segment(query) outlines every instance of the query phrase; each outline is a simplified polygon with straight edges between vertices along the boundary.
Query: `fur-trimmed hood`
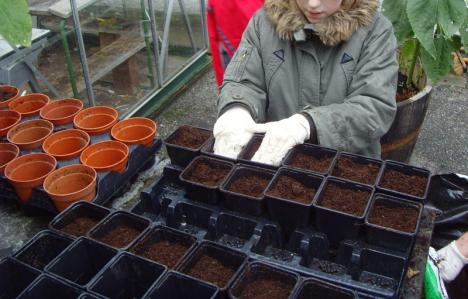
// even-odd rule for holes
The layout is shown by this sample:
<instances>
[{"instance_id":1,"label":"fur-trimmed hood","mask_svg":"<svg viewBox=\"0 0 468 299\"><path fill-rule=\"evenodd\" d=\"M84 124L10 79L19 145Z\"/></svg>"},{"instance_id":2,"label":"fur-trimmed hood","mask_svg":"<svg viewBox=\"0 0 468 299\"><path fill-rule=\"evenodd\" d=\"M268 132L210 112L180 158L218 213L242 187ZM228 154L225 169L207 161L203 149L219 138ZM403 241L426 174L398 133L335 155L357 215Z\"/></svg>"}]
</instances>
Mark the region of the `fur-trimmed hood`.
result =
<instances>
[{"instance_id":1,"label":"fur-trimmed hood","mask_svg":"<svg viewBox=\"0 0 468 299\"><path fill-rule=\"evenodd\" d=\"M343 0L340 9L335 13L317 24L313 24L313 29L322 42L328 46L334 46L343 41L348 40L353 33L361 27L367 26L371 24L378 9L379 5L379 0ZM276 30L280 38L284 40L293 40L295 32L304 28L308 21L298 7L295 0L265 0L264 7L269 18L276 26Z\"/></svg>"}]
</instances>

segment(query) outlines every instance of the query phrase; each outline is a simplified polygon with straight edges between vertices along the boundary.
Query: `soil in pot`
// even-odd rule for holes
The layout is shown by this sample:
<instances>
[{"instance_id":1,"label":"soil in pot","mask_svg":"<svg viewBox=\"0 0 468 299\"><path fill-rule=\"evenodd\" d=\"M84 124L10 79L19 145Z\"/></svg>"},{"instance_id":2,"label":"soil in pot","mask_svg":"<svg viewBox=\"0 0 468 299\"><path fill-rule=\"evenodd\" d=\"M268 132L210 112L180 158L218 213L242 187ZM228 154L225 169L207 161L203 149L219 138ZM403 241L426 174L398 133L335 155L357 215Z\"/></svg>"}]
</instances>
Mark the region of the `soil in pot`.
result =
<instances>
[{"instance_id":1,"label":"soil in pot","mask_svg":"<svg viewBox=\"0 0 468 299\"><path fill-rule=\"evenodd\" d=\"M325 189L321 199L318 205L327 208L334 210L339 211L357 216L362 216L364 213L371 194L367 191L344 188L333 183L328 183Z\"/></svg>"},{"instance_id":2,"label":"soil in pot","mask_svg":"<svg viewBox=\"0 0 468 299\"><path fill-rule=\"evenodd\" d=\"M270 179L254 175L247 176L243 176L238 178L231 184L227 190L234 192L243 194L248 195L254 197L261 197L263 192L269 184Z\"/></svg>"},{"instance_id":3,"label":"soil in pot","mask_svg":"<svg viewBox=\"0 0 468 299\"><path fill-rule=\"evenodd\" d=\"M79 216L81 217L77 217L72 221L66 225L62 228L60 230L68 234L76 236L81 236L86 235L89 230L97 224L100 220L101 219L85 216Z\"/></svg>"},{"instance_id":4,"label":"soil in pot","mask_svg":"<svg viewBox=\"0 0 468 299\"><path fill-rule=\"evenodd\" d=\"M368 221L371 223L381 226L405 232L412 233L416 230L417 221L419 212L417 208L410 206L389 206L382 203L376 202L373 207L372 211L370 213Z\"/></svg>"},{"instance_id":5,"label":"soil in pot","mask_svg":"<svg viewBox=\"0 0 468 299\"><path fill-rule=\"evenodd\" d=\"M248 282L241 292L240 296L237 298L244 299L287 299L293 287L293 285L281 280L276 278L266 277L261 277L257 279L249 282Z\"/></svg>"},{"instance_id":6,"label":"soil in pot","mask_svg":"<svg viewBox=\"0 0 468 299\"><path fill-rule=\"evenodd\" d=\"M406 100L417 94L419 92L418 88L413 85L415 84L411 84L405 88L404 89L405 84L406 86L407 76L399 72L398 75L398 81L396 97L396 103L401 102Z\"/></svg>"},{"instance_id":7,"label":"soil in pot","mask_svg":"<svg viewBox=\"0 0 468 299\"><path fill-rule=\"evenodd\" d=\"M330 155L325 154L319 157L313 156L301 151L299 151L292 159L289 166L323 173L327 172L329 168L334 156L330 154Z\"/></svg>"},{"instance_id":8,"label":"soil in pot","mask_svg":"<svg viewBox=\"0 0 468 299\"><path fill-rule=\"evenodd\" d=\"M141 232L141 231L137 229L130 226L124 225L117 225L117 226L105 234L99 237L96 237L96 239L102 242L110 245L114 247L119 248L124 247L134 240Z\"/></svg>"},{"instance_id":9,"label":"soil in pot","mask_svg":"<svg viewBox=\"0 0 468 299\"><path fill-rule=\"evenodd\" d=\"M230 168L223 164L212 163L208 163L201 161L196 164L194 168L186 175L185 179L195 182L210 186L215 186L219 184L225 177L229 172Z\"/></svg>"},{"instance_id":10,"label":"soil in pot","mask_svg":"<svg viewBox=\"0 0 468 299\"><path fill-rule=\"evenodd\" d=\"M218 259L205 254L199 258L197 262L190 268L186 270L186 273L192 276L200 279L214 284L222 288L227 284L236 271L236 269L224 263Z\"/></svg>"},{"instance_id":11,"label":"soil in pot","mask_svg":"<svg viewBox=\"0 0 468 299\"><path fill-rule=\"evenodd\" d=\"M201 130L200 129L188 126L182 126L178 128L179 133L172 139L170 143L173 144L189 148L196 149L200 147L210 136L210 132Z\"/></svg>"},{"instance_id":12,"label":"soil in pot","mask_svg":"<svg viewBox=\"0 0 468 299\"><path fill-rule=\"evenodd\" d=\"M364 163L359 163L348 157L343 156L338 158L338 160L333 170L333 175L358 182L370 185L374 184L378 175L380 167L378 164L370 162Z\"/></svg>"},{"instance_id":13,"label":"soil in pot","mask_svg":"<svg viewBox=\"0 0 468 299\"><path fill-rule=\"evenodd\" d=\"M162 239L147 247L146 240L138 243L131 251L132 252L159 263L163 264L167 266L171 269L176 265L178 261L182 258L189 248L189 246L176 241L166 239Z\"/></svg>"},{"instance_id":14,"label":"soil in pot","mask_svg":"<svg viewBox=\"0 0 468 299\"><path fill-rule=\"evenodd\" d=\"M306 186L299 181L289 176L283 175L278 179L273 187L268 193L269 196L271 196L288 199L301 203L305 204L309 204L313 199L316 192L315 188Z\"/></svg>"},{"instance_id":15,"label":"soil in pot","mask_svg":"<svg viewBox=\"0 0 468 299\"><path fill-rule=\"evenodd\" d=\"M17 92L14 90L12 90L0 89L0 101L5 101L10 99L16 96Z\"/></svg>"},{"instance_id":16,"label":"soil in pot","mask_svg":"<svg viewBox=\"0 0 468 299\"><path fill-rule=\"evenodd\" d=\"M245 155L244 159L247 160L251 160L259 148L263 139L258 138L254 138L249 148L248 152L245 153Z\"/></svg>"},{"instance_id":17,"label":"soil in pot","mask_svg":"<svg viewBox=\"0 0 468 299\"><path fill-rule=\"evenodd\" d=\"M415 196L420 197L424 196L428 179L429 178L417 175L410 175L391 169L386 169L384 173L383 177L379 185L384 188L389 189L408 194Z\"/></svg>"}]
</instances>

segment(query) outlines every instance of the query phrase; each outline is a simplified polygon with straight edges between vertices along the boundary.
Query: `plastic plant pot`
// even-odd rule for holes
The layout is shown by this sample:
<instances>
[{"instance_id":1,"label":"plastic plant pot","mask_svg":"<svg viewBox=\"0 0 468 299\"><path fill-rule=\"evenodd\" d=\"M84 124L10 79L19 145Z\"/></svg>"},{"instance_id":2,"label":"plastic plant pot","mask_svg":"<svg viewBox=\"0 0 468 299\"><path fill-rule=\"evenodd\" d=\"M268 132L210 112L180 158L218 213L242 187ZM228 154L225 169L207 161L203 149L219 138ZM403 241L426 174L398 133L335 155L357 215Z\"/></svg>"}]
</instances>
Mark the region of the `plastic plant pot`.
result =
<instances>
[{"instance_id":1,"label":"plastic plant pot","mask_svg":"<svg viewBox=\"0 0 468 299\"><path fill-rule=\"evenodd\" d=\"M304 171L310 171L318 173L325 175L329 174L333 164L337 152L336 150L319 146L310 144L301 144L292 148L285 157L281 165L297 169Z\"/></svg>"},{"instance_id":2,"label":"plastic plant pot","mask_svg":"<svg viewBox=\"0 0 468 299\"><path fill-rule=\"evenodd\" d=\"M368 214L365 221L366 225L366 235L368 243L386 248L398 250L402 252L407 252L413 244L420 225L422 210L422 205L383 194L375 194L370 206Z\"/></svg>"},{"instance_id":3,"label":"plastic plant pot","mask_svg":"<svg viewBox=\"0 0 468 299\"><path fill-rule=\"evenodd\" d=\"M87 233L110 213L110 210L101 206L84 201L76 202L54 218L49 224L50 229L73 236L77 236L77 237L86 235Z\"/></svg>"},{"instance_id":4,"label":"plastic plant pot","mask_svg":"<svg viewBox=\"0 0 468 299\"><path fill-rule=\"evenodd\" d=\"M194 246L196 242L196 238L188 234L166 227L155 227L143 236L128 250L135 254L161 264L166 265L169 269L173 269Z\"/></svg>"},{"instance_id":5,"label":"plastic plant pot","mask_svg":"<svg viewBox=\"0 0 468 299\"><path fill-rule=\"evenodd\" d=\"M41 109L39 114L41 118L51 121L55 125L64 125L72 122L75 115L81 110L82 110L84 105L82 101L77 99L71 98L66 98L52 101Z\"/></svg>"},{"instance_id":6,"label":"plastic plant pot","mask_svg":"<svg viewBox=\"0 0 468 299\"><path fill-rule=\"evenodd\" d=\"M63 279L68 283L78 288L85 287L100 270L116 255L118 251L112 248L86 238L80 237L65 250L52 262L46 267L45 271L49 273L57 276Z\"/></svg>"},{"instance_id":7,"label":"plastic plant pot","mask_svg":"<svg viewBox=\"0 0 468 299\"><path fill-rule=\"evenodd\" d=\"M132 144L141 144L147 147L151 146L155 137L157 129L156 123L152 120L148 118L140 117L134 117L119 122L114 125L111 130L111 134L114 139L129 145Z\"/></svg>"},{"instance_id":8,"label":"plastic plant pot","mask_svg":"<svg viewBox=\"0 0 468 299\"><path fill-rule=\"evenodd\" d=\"M151 288L143 298L148 299L166 298L177 299L184 299L188 298L195 299L211 299L218 298L218 289L214 286L177 272L169 272L161 281Z\"/></svg>"},{"instance_id":9,"label":"plastic plant pot","mask_svg":"<svg viewBox=\"0 0 468 299\"><path fill-rule=\"evenodd\" d=\"M58 160L65 160L72 159L79 156L82 151L87 147L90 141L90 136L85 132L81 130L77 129L66 129L68 130L59 131L48 136L44 141L43 146L42 144L43 151L53 156Z\"/></svg>"},{"instance_id":10,"label":"plastic plant pot","mask_svg":"<svg viewBox=\"0 0 468 299\"><path fill-rule=\"evenodd\" d=\"M55 158L45 153L31 153L15 158L5 166L5 175L8 180L13 186L21 202L25 203L32 194L33 188L41 186L48 174L52 172L57 167L57 162Z\"/></svg>"},{"instance_id":11,"label":"plastic plant pot","mask_svg":"<svg viewBox=\"0 0 468 299\"><path fill-rule=\"evenodd\" d=\"M8 143L0 143L0 174L3 175L4 173L5 168L8 163L17 157L18 157L20 151L19 150L18 146Z\"/></svg>"},{"instance_id":12,"label":"plastic plant pot","mask_svg":"<svg viewBox=\"0 0 468 299\"><path fill-rule=\"evenodd\" d=\"M98 225L89 232L89 237L118 249L126 249L140 236L141 236L150 225L150 220L126 212L120 211L111 214Z\"/></svg>"},{"instance_id":13,"label":"plastic plant pot","mask_svg":"<svg viewBox=\"0 0 468 299\"><path fill-rule=\"evenodd\" d=\"M115 171L121 173L125 171L127 164L129 156L129 149L127 145L121 142L112 140L103 141L93 144L89 146L83 150L80 156L80 160L82 164L86 165L93 168L99 172L111 171Z\"/></svg>"},{"instance_id":14,"label":"plastic plant pot","mask_svg":"<svg viewBox=\"0 0 468 299\"><path fill-rule=\"evenodd\" d=\"M394 161L385 161L383 169L378 181L377 188L380 192L422 203L424 203L429 189L431 175L429 170Z\"/></svg>"},{"instance_id":15,"label":"plastic plant pot","mask_svg":"<svg viewBox=\"0 0 468 299\"><path fill-rule=\"evenodd\" d=\"M307 299L311 298L332 299L357 299L355 292L349 289L333 284L328 283L324 281L312 278L309 278L302 281L298 288L297 293L294 297L294 299Z\"/></svg>"},{"instance_id":16,"label":"plastic plant pot","mask_svg":"<svg viewBox=\"0 0 468 299\"><path fill-rule=\"evenodd\" d=\"M20 91L17 87L9 85L0 85L0 109L8 109L8 106L10 102L19 96Z\"/></svg>"},{"instance_id":17,"label":"plastic plant pot","mask_svg":"<svg viewBox=\"0 0 468 299\"><path fill-rule=\"evenodd\" d=\"M43 185L45 191L52 200L57 210L61 212L74 202L81 200L90 201L96 197L97 174L95 170L88 166L80 164L75 164L62 167L50 173L45 179Z\"/></svg>"},{"instance_id":18,"label":"plastic plant pot","mask_svg":"<svg viewBox=\"0 0 468 299\"><path fill-rule=\"evenodd\" d=\"M44 141L53 131L54 127L52 123L46 120L40 120L31 120L20 123L16 125L9 130L7 134L7 140L11 143L16 144L19 148L23 150L36 148L41 146Z\"/></svg>"},{"instance_id":19,"label":"plastic plant pot","mask_svg":"<svg viewBox=\"0 0 468 299\"><path fill-rule=\"evenodd\" d=\"M161 265L125 252L116 258L102 271L98 275L89 285L88 290L110 298L141 298L166 270L166 267Z\"/></svg>"},{"instance_id":20,"label":"plastic plant pot","mask_svg":"<svg viewBox=\"0 0 468 299\"><path fill-rule=\"evenodd\" d=\"M274 175L273 171L257 167L242 165L235 165L223 184L220 187L221 192L224 194L224 198L223 202L224 206L231 210L256 216L263 214L265 207L264 192ZM250 194L245 193L250 192Z\"/></svg>"},{"instance_id":21,"label":"plastic plant pot","mask_svg":"<svg viewBox=\"0 0 468 299\"><path fill-rule=\"evenodd\" d=\"M6 136L9 130L21 121L21 115L20 113L16 111L6 110L0 110L0 137Z\"/></svg>"},{"instance_id":22,"label":"plastic plant pot","mask_svg":"<svg viewBox=\"0 0 468 299\"><path fill-rule=\"evenodd\" d=\"M43 274L36 279L18 298L24 299L29 298L33 299L38 298L76 298L81 295L81 290L64 283L57 279L51 276Z\"/></svg>"},{"instance_id":23,"label":"plastic plant pot","mask_svg":"<svg viewBox=\"0 0 468 299\"><path fill-rule=\"evenodd\" d=\"M299 277L298 274L280 269L260 262L254 262L248 264L243 270L239 276L234 282L233 286L229 290L229 294L230 298L255 298L261 295L265 298L269 298L273 299L280 298L291 298L299 281Z\"/></svg>"},{"instance_id":24,"label":"plastic plant pot","mask_svg":"<svg viewBox=\"0 0 468 299\"><path fill-rule=\"evenodd\" d=\"M264 134L254 134L250 140L239 154L237 158L238 162L241 163L258 167L271 169L274 170L278 169L278 166L273 166L273 165L256 162L255 162L251 160L260 146L264 137Z\"/></svg>"},{"instance_id":25,"label":"plastic plant pot","mask_svg":"<svg viewBox=\"0 0 468 299\"><path fill-rule=\"evenodd\" d=\"M47 95L39 93L32 93L24 96L20 96L16 98L9 103L9 109L19 112L23 117L31 116L39 114L39 111L46 105L50 102L50 98Z\"/></svg>"},{"instance_id":26,"label":"plastic plant pot","mask_svg":"<svg viewBox=\"0 0 468 299\"><path fill-rule=\"evenodd\" d=\"M375 185L379 177L380 173L383 163L381 160L373 159L368 157L347 153L340 153L333 163L333 168L330 175L337 177L356 182L373 186Z\"/></svg>"},{"instance_id":27,"label":"plastic plant pot","mask_svg":"<svg viewBox=\"0 0 468 299\"><path fill-rule=\"evenodd\" d=\"M237 276L247 259L247 254L210 242L204 241L198 245L196 249L177 267L177 271L178 271L190 276L215 285L220 288L220 292L224 295Z\"/></svg>"},{"instance_id":28,"label":"plastic plant pot","mask_svg":"<svg viewBox=\"0 0 468 299\"><path fill-rule=\"evenodd\" d=\"M180 180L184 183L187 197L197 201L213 204L217 204L220 198L220 193L218 188L224 181L231 169L235 165L231 162L226 161L203 156L200 156L192 160L192 161L179 176Z\"/></svg>"},{"instance_id":29,"label":"plastic plant pot","mask_svg":"<svg viewBox=\"0 0 468 299\"><path fill-rule=\"evenodd\" d=\"M83 130L91 135L98 135L106 132L110 130L113 125L117 123L119 115L117 110L113 108L105 106L94 106L82 110L76 114L73 120L74 126L79 129Z\"/></svg>"},{"instance_id":30,"label":"plastic plant pot","mask_svg":"<svg viewBox=\"0 0 468 299\"><path fill-rule=\"evenodd\" d=\"M173 164L183 167L187 166L199 153L204 144L208 141L211 135L211 131L206 129L190 126L185 125L181 126L165 139L164 142L169 156L172 163Z\"/></svg>"},{"instance_id":31,"label":"plastic plant pot","mask_svg":"<svg viewBox=\"0 0 468 299\"><path fill-rule=\"evenodd\" d=\"M328 177L315 199L314 203L315 213L315 224L318 230L326 234L330 243L336 245L342 240L346 238L356 238L359 234L369 207L371 198L374 190L372 187L332 177Z\"/></svg>"},{"instance_id":32,"label":"plastic plant pot","mask_svg":"<svg viewBox=\"0 0 468 299\"><path fill-rule=\"evenodd\" d=\"M210 231L205 237L206 239L214 241L225 246L237 249L241 249L245 247L252 236L253 236L255 228L257 227L257 222L250 219L229 214L225 213L220 213L217 219L215 229Z\"/></svg>"},{"instance_id":33,"label":"plastic plant pot","mask_svg":"<svg viewBox=\"0 0 468 299\"><path fill-rule=\"evenodd\" d=\"M202 147L200 151L201 154L207 156L219 159L223 159L231 162L236 163L237 159L233 159L225 156L215 154L214 151L214 146L215 140L214 136L211 136Z\"/></svg>"},{"instance_id":34,"label":"plastic plant pot","mask_svg":"<svg viewBox=\"0 0 468 299\"><path fill-rule=\"evenodd\" d=\"M0 261L0 298L15 298L32 282L40 275L40 272L33 268L27 266L11 258L7 257L7 258Z\"/></svg>"},{"instance_id":35,"label":"plastic plant pot","mask_svg":"<svg viewBox=\"0 0 468 299\"><path fill-rule=\"evenodd\" d=\"M265 198L269 215L271 219L278 221L284 230L291 232L298 227L304 227L308 225L311 217L313 200L316 198L319 189L324 179L321 175L310 173L299 170L281 167L277 172L265 191Z\"/></svg>"},{"instance_id":36,"label":"plastic plant pot","mask_svg":"<svg viewBox=\"0 0 468 299\"><path fill-rule=\"evenodd\" d=\"M68 246L71 244L72 240L71 238L56 234L50 231L42 231L36 235L16 253L12 256L22 262L41 271Z\"/></svg>"}]
</instances>

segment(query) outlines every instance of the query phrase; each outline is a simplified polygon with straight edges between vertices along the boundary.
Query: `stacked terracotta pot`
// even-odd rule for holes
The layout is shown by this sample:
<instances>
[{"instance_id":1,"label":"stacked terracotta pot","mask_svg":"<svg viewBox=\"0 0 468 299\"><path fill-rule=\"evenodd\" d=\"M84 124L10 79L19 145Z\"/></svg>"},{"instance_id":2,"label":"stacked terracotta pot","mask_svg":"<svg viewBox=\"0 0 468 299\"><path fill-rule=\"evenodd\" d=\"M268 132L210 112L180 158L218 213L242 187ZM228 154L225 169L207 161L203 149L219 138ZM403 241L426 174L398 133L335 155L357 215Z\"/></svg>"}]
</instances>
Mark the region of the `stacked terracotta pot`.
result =
<instances>
[{"instance_id":1,"label":"stacked terracotta pot","mask_svg":"<svg viewBox=\"0 0 468 299\"><path fill-rule=\"evenodd\" d=\"M47 95L36 93L20 96L20 91L12 86L0 85L0 137L3 141L0 145L0 172L13 186L21 203L26 203L31 196L34 188L42 186L53 202L58 211L62 211L75 201L82 200L92 201L96 197L97 173L109 171L125 172L129 156L128 145L135 144L151 146L156 133L156 123L150 119L137 117L119 121L118 110L105 106L97 106L84 109L83 101L71 98L51 101ZM57 169L57 165L74 163L76 159L76 164L64 166ZM109 139L109 132L113 139Z\"/></svg>"}]
</instances>

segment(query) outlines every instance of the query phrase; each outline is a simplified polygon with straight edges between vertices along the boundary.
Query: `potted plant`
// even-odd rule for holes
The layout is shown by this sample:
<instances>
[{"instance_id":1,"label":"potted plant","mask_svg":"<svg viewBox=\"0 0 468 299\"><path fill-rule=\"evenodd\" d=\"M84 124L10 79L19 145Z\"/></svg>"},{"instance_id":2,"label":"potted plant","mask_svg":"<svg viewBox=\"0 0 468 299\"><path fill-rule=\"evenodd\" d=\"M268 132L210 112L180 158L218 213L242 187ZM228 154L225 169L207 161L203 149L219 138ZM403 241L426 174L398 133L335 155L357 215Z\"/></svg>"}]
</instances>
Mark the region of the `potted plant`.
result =
<instances>
[{"instance_id":1,"label":"potted plant","mask_svg":"<svg viewBox=\"0 0 468 299\"><path fill-rule=\"evenodd\" d=\"M382 148L382 158L407 162L411 155L426 113L432 88L431 84L435 84L449 72L452 66L452 53L468 43L468 15L465 0L440 1L430 0L384 0L382 7L383 14L392 22L399 47L399 65L400 65L397 94L397 114L391 128L381 140Z\"/></svg>"}]
</instances>

